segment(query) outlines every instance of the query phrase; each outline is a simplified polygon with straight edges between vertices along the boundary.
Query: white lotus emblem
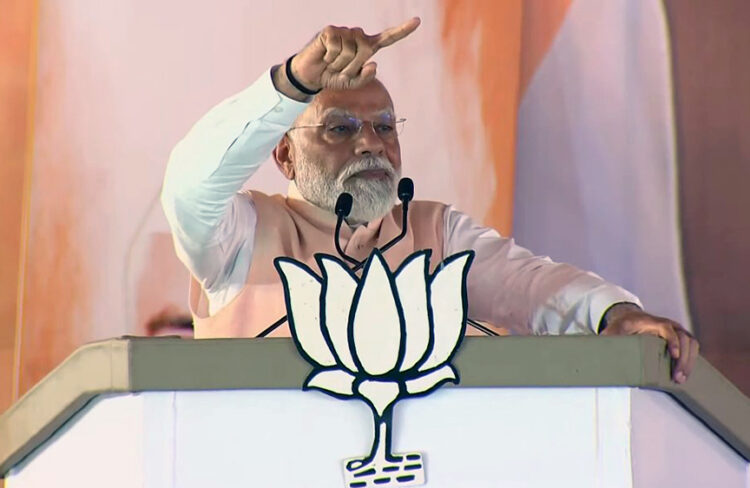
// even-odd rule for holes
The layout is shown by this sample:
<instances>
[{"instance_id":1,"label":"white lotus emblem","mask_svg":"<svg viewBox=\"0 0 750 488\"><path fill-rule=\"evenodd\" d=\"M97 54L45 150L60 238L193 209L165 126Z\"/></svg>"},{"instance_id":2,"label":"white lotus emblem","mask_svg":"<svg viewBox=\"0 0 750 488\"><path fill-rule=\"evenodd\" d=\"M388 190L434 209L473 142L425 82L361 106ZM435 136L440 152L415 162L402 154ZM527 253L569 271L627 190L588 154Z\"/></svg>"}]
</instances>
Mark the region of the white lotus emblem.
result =
<instances>
[{"instance_id":1,"label":"white lotus emblem","mask_svg":"<svg viewBox=\"0 0 750 488\"><path fill-rule=\"evenodd\" d=\"M304 383L304 389L316 389L339 398L364 400L372 409L375 423L373 448L367 457L348 460L344 470L347 486L353 488L369 486L404 486L424 484L424 470L420 453L393 455L390 451L391 424L394 403L401 398L425 395L447 382L459 383L458 373L449 363L464 334L467 314L466 279L473 252L467 251L448 257L434 274L429 273L429 251L420 251L409 256L394 274L390 271L379 251L375 250L368 261L360 279L339 259L328 255L315 255L323 277L317 276L308 266L289 258L276 258L275 264L283 282L290 328L296 345L302 356L315 367Z\"/></svg>"}]
</instances>

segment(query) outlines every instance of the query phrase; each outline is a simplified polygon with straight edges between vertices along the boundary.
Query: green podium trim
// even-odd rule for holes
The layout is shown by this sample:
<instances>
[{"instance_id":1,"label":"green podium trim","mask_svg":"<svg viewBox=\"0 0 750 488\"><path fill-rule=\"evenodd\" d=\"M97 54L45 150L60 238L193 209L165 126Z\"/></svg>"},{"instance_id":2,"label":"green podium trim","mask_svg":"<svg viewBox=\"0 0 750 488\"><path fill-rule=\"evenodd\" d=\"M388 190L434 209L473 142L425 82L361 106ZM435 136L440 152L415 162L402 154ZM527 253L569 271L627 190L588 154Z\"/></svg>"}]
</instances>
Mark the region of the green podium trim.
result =
<instances>
[{"instance_id":1,"label":"green podium trim","mask_svg":"<svg viewBox=\"0 0 750 488\"><path fill-rule=\"evenodd\" d=\"M5 473L44 442L97 395L151 391L258 389L299 389L311 368L299 356L290 338L188 340L176 338L146 338L125 337L85 345L76 351L0 416L0 475ZM613 386L646 388L669 393L745 459L750 461L750 400L701 357L689 381L681 386L670 381L670 360L665 351L665 342L652 336L614 337L580 336L537 336L533 337L466 337L453 363L462 375L459 387L590 387Z\"/></svg>"}]
</instances>

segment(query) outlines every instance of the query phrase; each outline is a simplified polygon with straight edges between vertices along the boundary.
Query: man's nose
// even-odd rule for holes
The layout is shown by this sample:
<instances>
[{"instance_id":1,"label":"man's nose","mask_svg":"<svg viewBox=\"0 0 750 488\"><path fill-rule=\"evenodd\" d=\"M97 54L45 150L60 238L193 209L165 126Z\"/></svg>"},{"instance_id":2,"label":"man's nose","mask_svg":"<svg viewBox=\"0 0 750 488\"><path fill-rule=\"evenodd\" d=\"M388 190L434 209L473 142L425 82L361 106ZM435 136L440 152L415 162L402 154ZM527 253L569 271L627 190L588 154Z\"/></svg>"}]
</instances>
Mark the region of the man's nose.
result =
<instances>
[{"instance_id":1,"label":"man's nose","mask_svg":"<svg viewBox=\"0 0 750 488\"><path fill-rule=\"evenodd\" d=\"M376 133L372 123L368 122L364 122L362 127L358 134L355 137L355 153L358 155L383 155L385 152L385 145L381 137Z\"/></svg>"}]
</instances>

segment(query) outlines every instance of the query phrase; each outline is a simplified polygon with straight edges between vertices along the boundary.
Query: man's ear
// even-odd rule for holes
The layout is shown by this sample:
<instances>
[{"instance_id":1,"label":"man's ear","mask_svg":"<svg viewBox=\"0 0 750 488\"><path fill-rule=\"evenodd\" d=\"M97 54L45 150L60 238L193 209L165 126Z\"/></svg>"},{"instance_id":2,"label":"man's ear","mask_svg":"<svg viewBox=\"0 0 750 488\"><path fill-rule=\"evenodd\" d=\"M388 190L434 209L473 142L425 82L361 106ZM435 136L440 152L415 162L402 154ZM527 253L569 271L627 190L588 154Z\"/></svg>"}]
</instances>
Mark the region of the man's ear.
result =
<instances>
[{"instance_id":1,"label":"man's ear","mask_svg":"<svg viewBox=\"0 0 750 488\"><path fill-rule=\"evenodd\" d=\"M273 152L273 156L277 166L284 176L289 180L294 180L295 176L294 164L292 160L292 153L291 142L288 135L285 134L274 149Z\"/></svg>"}]
</instances>

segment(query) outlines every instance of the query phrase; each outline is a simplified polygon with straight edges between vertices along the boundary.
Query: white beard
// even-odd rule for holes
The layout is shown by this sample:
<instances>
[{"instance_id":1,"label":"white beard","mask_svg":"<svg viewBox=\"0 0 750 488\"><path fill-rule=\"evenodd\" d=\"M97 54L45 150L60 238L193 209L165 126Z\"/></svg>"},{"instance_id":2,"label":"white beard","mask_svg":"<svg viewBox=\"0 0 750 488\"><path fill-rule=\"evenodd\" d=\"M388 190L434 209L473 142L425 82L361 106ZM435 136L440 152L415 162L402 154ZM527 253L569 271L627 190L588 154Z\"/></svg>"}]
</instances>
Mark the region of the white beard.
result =
<instances>
[{"instance_id":1,"label":"white beard","mask_svg":"<svg viewBox=\"0 0 750 488\"><path fill-rule=\"evenodd\" d=\"M397 182L400 178L400 170L395 170L386 157L364 156L350 163L343 168L338 175L328 173L322 169L322 165L305 157L298 160L295 169L295 183L301 195L309 202L333 213L338 196L345 191L353 196L352 210L347 220L351 223L365 223L383 216L391 210L396 199ZM388 179L367 179L355 175L366 170L383 170L388 174Z\"/></svg>"}]
</instances>

